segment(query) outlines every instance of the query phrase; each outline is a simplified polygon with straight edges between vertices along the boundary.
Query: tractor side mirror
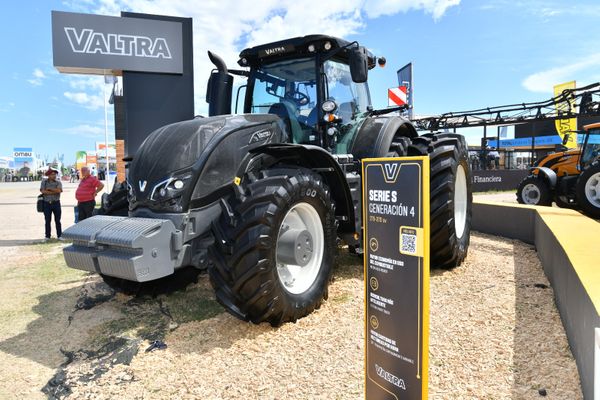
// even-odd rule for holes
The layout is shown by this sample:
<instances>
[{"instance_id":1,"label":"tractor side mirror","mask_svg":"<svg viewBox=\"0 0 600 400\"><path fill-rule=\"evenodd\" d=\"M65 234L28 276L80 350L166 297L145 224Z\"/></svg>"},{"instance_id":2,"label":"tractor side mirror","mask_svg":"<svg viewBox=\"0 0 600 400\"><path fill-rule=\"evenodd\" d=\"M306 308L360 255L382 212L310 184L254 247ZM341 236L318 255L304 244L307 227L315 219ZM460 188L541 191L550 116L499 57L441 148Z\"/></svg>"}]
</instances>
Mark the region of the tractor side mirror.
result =
<instances>
[{"instance_id":1,"label":"tractor side mirror","mask_svg":"<svg viewBox=\"0 0 600 400\"><path fill-rule=\"evenodd\" d=\"M563 146L566 146L569 140L570 134L571 133L566 133L563 138L562 143Z\"/></svg>"},{"instance_id":2,"label":"tractor side mirror","mask_svg":"<svg viewBox=\"0 0 600 400\"><path fill-rule=\"evenodd\" d=\"M368 61L366 51L364 47L360 47L356 48L349 49L349 64L352 80L356 83L363 83L367 81L368 77Z\"/></svg>"}]
</instances>

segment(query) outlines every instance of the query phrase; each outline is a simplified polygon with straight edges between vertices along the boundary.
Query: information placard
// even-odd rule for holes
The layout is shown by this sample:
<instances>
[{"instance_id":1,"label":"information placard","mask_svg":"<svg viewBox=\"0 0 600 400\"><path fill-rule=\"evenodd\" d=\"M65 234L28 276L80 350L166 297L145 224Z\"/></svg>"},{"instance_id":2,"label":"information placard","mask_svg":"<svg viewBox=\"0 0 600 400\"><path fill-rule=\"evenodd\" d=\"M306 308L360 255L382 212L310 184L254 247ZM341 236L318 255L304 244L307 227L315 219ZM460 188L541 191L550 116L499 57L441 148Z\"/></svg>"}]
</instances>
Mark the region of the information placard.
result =
<instances>
[{"instance_id":1,"label":"information placard","mask_svg":"<svg viewBox=\"0 0 600 400\"><path fill-rule=\"evenodd\" d=\"M429 296L429 157L404 157L363 160L363 211L365 266L365 396L367 400L392 399L427 399Z\"/></svg>"}]
</instances>

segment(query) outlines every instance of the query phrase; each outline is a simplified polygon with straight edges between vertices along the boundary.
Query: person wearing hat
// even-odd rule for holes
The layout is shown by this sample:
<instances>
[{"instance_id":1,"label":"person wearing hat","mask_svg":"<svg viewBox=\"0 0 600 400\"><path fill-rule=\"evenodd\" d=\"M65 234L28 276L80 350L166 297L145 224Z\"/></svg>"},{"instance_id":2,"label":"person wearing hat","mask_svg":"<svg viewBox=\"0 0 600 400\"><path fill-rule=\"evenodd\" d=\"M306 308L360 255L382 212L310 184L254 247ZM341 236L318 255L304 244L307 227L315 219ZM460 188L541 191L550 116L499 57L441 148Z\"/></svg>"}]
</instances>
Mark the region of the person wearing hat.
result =
<instances>
[{"instance_id":1,"label":"person wearing hat","mask_svg":"<svg viewBox=\"0 0 600 400\"><path fill-rule=\"evenodd\" d=\"M44 202L43 205L43 209L45 220L45 241L51 238L51 220L53 214L54 216L55 225L58 240L61 240L62 233L61 220L61 214L60 195L63 190L61 182L57 178L58 171L50 168L44 173L48 178L41 181L40 192L42 193Z\"/></svg>"}]
</instances>

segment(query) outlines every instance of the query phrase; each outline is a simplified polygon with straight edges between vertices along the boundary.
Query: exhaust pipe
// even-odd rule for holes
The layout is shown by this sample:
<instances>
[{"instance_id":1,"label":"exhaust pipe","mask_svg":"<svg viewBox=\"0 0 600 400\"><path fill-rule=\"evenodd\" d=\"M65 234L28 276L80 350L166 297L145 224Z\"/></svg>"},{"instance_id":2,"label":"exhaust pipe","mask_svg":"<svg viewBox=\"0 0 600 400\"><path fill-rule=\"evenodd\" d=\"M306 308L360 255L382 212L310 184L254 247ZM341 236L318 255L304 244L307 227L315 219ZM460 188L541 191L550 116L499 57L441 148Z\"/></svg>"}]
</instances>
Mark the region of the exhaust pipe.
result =
<instances>
[{"instance_id":1,"label":"exhaust pipe","mask_svg":"<svg viewBox=\"0 0 600 400\"><path fill-rule=\"evenodd\" d=\"M210 51L208 51L208 55L210 60L215 66L220 73L228 74L228 70L226 65L223 59L219 56L215 54Z\"/></svg>"},{"instance_id":2,"label":"exhaust pipe","mask_svg":"<svg viewBox=\"0 0 600 400\"><path fill-rule=\"evenodd\" d=\"M231 107L233 80L233 76L229 74L227 67L223 59L217 55L209 51L208 54L210 60L215 66L217 70L212 72L208 81L206 99L207 103L209 103L209 116L224 115L231 114Z\"/></svg>"}]
</instances>

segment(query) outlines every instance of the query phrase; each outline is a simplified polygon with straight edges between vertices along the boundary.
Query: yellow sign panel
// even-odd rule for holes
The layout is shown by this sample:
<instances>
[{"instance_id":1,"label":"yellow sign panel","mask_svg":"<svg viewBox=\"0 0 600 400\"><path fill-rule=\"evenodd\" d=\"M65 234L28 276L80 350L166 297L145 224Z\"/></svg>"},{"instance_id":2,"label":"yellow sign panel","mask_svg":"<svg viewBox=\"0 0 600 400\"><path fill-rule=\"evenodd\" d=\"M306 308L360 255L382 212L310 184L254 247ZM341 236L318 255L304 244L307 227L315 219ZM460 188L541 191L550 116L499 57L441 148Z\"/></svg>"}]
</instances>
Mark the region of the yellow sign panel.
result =
<instances>
[{"instance_id":1,"label":"yellow sign panel","mask_svg":"<svg viewBox=\"0 0 600 400\"><path fill-rule=\"evenodd\" d=\"M569 148L577 148L577 135L575 131L577 130L577 118L571 118L569 119L559 119L555 120L556 130L563 141L566 133L570 134L565 145ZM574 100L571 95L568 98L556 103L555 105L558 115L559 115L571 112L575 112L574 105ZM558 96L566 89L572 89L576 88L576 81L571 81L554 86L554 96Z\"/></svg>"}]
</instances>

